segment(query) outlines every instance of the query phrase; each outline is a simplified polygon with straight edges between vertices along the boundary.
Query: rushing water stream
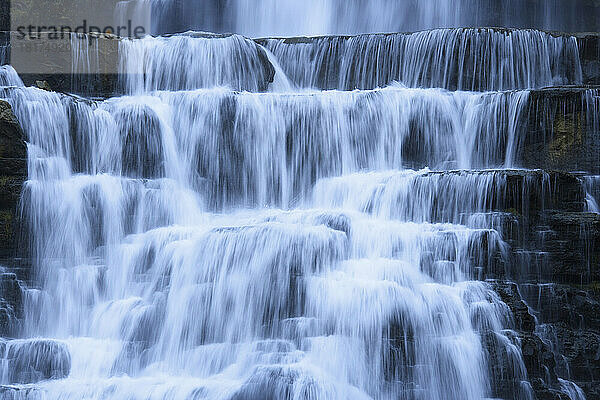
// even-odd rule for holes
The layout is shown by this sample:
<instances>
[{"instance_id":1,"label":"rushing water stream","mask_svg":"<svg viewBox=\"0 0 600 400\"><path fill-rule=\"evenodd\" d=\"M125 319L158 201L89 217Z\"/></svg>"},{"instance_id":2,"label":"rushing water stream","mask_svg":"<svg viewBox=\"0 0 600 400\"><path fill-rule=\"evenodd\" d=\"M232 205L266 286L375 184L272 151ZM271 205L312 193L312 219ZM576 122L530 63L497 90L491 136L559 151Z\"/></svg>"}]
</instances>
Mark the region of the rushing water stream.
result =
<instances>
[{"instance_id":1,"label":"rushing water stream","mask_svg":"<svg viewBox=\"0 0 600 400\"><path fill-rule=\"evenodd\" d=\"M253 41L240 36L210 37L194 34L123 41L120 46L124 96L95 101L23 86L9 66L0 75L0 96L10 102L27 135L29 176L23 192L22 209L30 232L35 284L25 293L25 319L19 338L1 343L0 382L21 390L0 392L2 399L181 399L282 400L365 399L466 400L496 397L498 380L509 382L507 399L533 399L510 310L485 281L493 256L502 257L506 248L501 229L493 223L492 205L502 200L508 174L512 174L520 142L520 119L532 88L581 82L576 41L534 31L438 30L419 34L326 39L294 47L281 38ZM573 400L585 397L575 383L561 381ZM323 71L340 60L340 71L328 77ZM417 10L425 20L439 18L428 10ZM497 372L498 356L510 368ZM550 182L542 176L543 190L550 190ZM248 2L239 0L236 6L244 11ZM259 7L276 9L275 1Z\"/></svg>"}]
</instances>

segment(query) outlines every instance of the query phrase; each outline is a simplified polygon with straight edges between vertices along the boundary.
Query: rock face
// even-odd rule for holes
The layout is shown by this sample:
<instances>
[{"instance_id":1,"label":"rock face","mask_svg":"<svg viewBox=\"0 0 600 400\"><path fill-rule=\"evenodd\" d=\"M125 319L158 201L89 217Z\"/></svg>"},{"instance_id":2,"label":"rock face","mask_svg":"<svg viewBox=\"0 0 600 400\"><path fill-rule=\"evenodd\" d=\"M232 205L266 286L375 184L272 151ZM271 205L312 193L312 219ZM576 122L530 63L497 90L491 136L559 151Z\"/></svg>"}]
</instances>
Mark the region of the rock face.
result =
<instances>
[{"instance_id":1,"label":"rock face","mask_svg":"<svg viewBox=\"0 0 600 400\"><path fill-rule=\"evenodd\" d=\"M24 134L8 103L0 100L0 337L15 337L18 333L23 312L22 289L16 275L11 273L4 273L2 265L15 266L15 258L18 254L19 219L18 204L22 186L27 174L27 152L25 143L23 139Z\"/></svg>"},{"instance_id":2,"label":"rock face","mask_svg":"<svg viewBox=\"0 0 600 400\"><path fill-rule=\"evenodd\" d=\"M600 85L600 35L597 33L585 33L583 34L578 34L577 37L578 44L580 51L580 55L583 77L583 83L589 85Z\"/></svg>"},{"instance_id":3,"label":"rock face","mask_svg":"<svg viewBox=\"0 0 600 400\"><path fill-rule=\"evenodd\" d=\"M585 171L591 174L600 174L600 142L598 112L599 100L598 91L593 89L564 87L535 90L531 92L527 111L523 115L522 147L518 163L526 168L534 168L553 169L567 171Z\"/></svg>"},{"instance_id":4,"label":"rock face","mask_svg":"<svg viewBox=\"0 0 600 400\"><path fill-rule=\"evenodd\" d=\"M0 273L0 337L16 337L19 332L23 315L23 290L15 274L9 273Z\"/></svg>"},{"instance_id":5,"label":"rock face","mask_svg":"<svg viewBox=\"0 0 600 400\"><path fill-rule=\"evenodd\" d=\"M558 376L572 380L583 389L589 399L599 398L600 392L597 387L600 380L600 340L598 315L600 307L594 290L573 287L564 285L548 284L544 285L532 284L521 285L521 291L515 283L493 281L492 286L514 314L517 333L520 339L524 362L533 387L539 399L552 399L559 398L560 383ZM534 314L544 323L536 326Z\"/></svg>"},{"instance_id":6,"label":"rock face","mask_svg":"<svg viewBox=\"0 0 600 400\"><path fill-rule=\"evenodd\" d=\"M531 314L528 306L522 299L517 284L509 282L493 281L491 285L501 298L509 307L514 314L517 342L520 346L524 363L529 381L538 400L549 400L570 399L562 392L556 365L556 355L548 342L543 340L537 333L535 317Z\"/></svg>"},{"instance_id":7,"label":"rock face","mask_svg":"<svg viewBox=\"0 0 600 400\"><path fill-rule=\"evenodd\" d=\"M556 200L546 199L545 206L529 208L529 215L524 215L518 210L514 210L504 226L505 238L510 247L510 255L504 259L503 268L494 271L502 280L490 282L494 289L514 314L514 324L529 379L538 399L565 399L561 378L573 381L583 389L589 398L597 398L600 367L600 305L598 298L600 239L600 218L599 214L583 212L581 201L581 181L574 175L560 174L562 184L549 191ZM572 201L556 201L561 198Z\"/></svg>"},{"instance_id":8,"label":"rock face","mask_svg":"<svg viewBox=\"0 0 600 400\"><path fill-rule=\"evenodd\" d=\"M17 255L18 215L18 203L23 183L27 176L27 151L23 132L8 103L0 100L0 261L8 259Z\"/></svg>"}]
</instances>

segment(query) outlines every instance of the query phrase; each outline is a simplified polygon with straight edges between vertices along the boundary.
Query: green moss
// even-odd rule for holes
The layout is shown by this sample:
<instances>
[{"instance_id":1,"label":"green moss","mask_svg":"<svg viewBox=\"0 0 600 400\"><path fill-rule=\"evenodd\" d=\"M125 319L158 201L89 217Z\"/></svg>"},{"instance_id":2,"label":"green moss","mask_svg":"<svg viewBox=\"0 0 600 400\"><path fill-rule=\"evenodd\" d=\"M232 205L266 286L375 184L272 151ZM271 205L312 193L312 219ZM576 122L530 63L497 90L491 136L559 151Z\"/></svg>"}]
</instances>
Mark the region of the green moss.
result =
<instances>
[{"instance_id":1,"label":"green moss","mask_svg":"<svg viewBox=\"0 0 600 400\"><path fill-rule=\"evenodd\" d=\"M552 161L559 161L573 156L573 151L575 150L583 144L583 134L584 126L582 117L580 113L576 113L572 114L559 115L554 119L553 130L554 135L549 147L549 155Z\"/></svg>"},{"instance_id":2,"label":"green moss","mask_svg":"<svg viewBox=\"0 0 600 400\"><path fill-rule=\"evenodd\" d=\"M13 229L14 215L11 211L5 210L0 210L0 240L6 243L10 243L13 233Z\"/></svg>"}]
</instances>

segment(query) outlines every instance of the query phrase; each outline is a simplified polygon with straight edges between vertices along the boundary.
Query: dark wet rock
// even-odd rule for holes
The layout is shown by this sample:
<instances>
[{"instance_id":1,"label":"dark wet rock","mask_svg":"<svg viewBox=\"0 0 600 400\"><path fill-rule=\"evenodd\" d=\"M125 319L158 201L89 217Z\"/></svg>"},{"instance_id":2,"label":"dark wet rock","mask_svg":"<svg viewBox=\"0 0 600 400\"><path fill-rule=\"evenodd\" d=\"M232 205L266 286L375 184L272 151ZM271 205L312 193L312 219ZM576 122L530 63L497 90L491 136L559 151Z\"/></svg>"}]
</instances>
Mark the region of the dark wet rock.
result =
<instances>
[{"instance_id":1,"label":"dark wet rock","mask_svg":"<svg viewBox=\"0 0 600 400\"><path fill-rule=\"evenodd\" d=\"M130 109L128 108L120 110L116 116L117 125L120 132L120 137L124 138L122 158L123 172L126 176L137 178L158 178L164 175L162 138L161 131L161 125L157 115L150 107L142 107L134 106Z\"/></svg>"},{"instance_id":2,"label":"dark wet rock","mask_svg":"<svg viewBox=\"0 0 600 400\"><path fill-rule=\"evenodd\" d=\"M459 178L470 179L474 176L481 176L483 184L491 173L494 178L490 182L483 212L476 215L468 214L460 221L470 227L487 230L478 236L470 247L474 250L470 255L475 265L481 268L481 274L476 276L483 279L507 279L519 282L550 282L574 284L584 284L599 281L600 249L600 215L584 212L585 192L583 182L577 174L552 171L532 170L490 170L486 171L451 171L430 173L419 179L426 179L431 176L444 176L451 182ZM449 217L433 210L431 221L446 221ZM439 210L451 209L446 202ZM457 210L461 210L462 204L456 203ZM499 237L504 243L500 244ZM431 195L438 196L438 192Z\"/></svg>"},{"instance_id":3,"label":"dark wet rock","mask_svg":"<svg viewBox=\"0 0 600 400\"><path fill-rule=\"evenodd\" d=\"M557 389L549 388L542 378L535 378L530 381L533 390L537 399L538 400L571 400L568 394L564 393Z\"/></svg>"},{"instance_id":4,"label":"dark wet rock","mask_svg":"<svg viewBox=\"0 0 600 400\"><path fill-rule=\"evenodd\" d=\"M520 290L515 283L492 281L491 286L509 307L513 313L523 357L529 380L538 399L566 399L560 385L559 378L571 380L584 390L588 398L596 398L600 387L600 337L599 324L600 306L597 295L589 288L550 284L538 285L524 285ZM536 326L535 313L544 324ZM527 305L521 296L522 292L532 308Z\"/></svg>"},{"instance_id":5,"label":"dark wet rock","mask_svg":"<svg viewBox=\"0 0 600 400\"><path fill-rule=\"evenodd\" d=\"M498 398L507 399L515 397L522 389L522 383L519 374L514 373L519 371L519 362L515 359L519 356L509 350L513 348L505 342L512 339L491 331L487 331L482 337L482 342L487 361L492 389L492 398ZM518 348L518 344L514 347Z\"/></svg>"},{"instance_id":6,"label":"dark wet rock","mask_svg":"<svg viewBox=\"0 0 600 400\"><path fill-rule=\"evenodd\" d=\"M527 108L522 117L522 140L518 163L526 168L538 168L568 171L586 171L593 174L600 174L600 165L597 160L600 149L600 140L598 120L598 91L583 87L554 87L531 91Z\"/></svg>"},{"instance_id":7,"label":"dark wet rock","mask_svg":"<svg viewBox=\"0 0 600 400\"><path fill-rule=\"evenodd\" d=\"M600 388L600 335L598 331L591 329L582 329L572 326L565 322L558 322L539 325L537 329L538 335L553 351L556 363L556 371L562 378L570 381L577 385L584 391L588 398L596 399Z\"/></svg>"},{"instance_id":8,"label":"dark wet rock","mask_svg":"<svg viewBox=\"0 0 600 400\"><path fill-rule=\"evenodd\" d=\"M532 310L523 299L517 285L511 282L491 281L491 286L512 311L515 321L517 340L521 348L522 357L527 373L528 379L535 394L538 399L569 399L568 395L561 388L559 378L569 378L577 383L585 382L589 379L580 379L584 376L578 371L572 371L571 376L560 376L559 373L565 373L557 366L557 361L566 350L560 346L556 347L541 334Z\"/></svg>"},{"instance_id":9,"label":"dark wet rock","mask_svg":"<svg viewBox=\"0 0 600 400\"><path fill-rule=\"evenodd\" d=\"M524 332L532 333L535 329L536 322L534 316L529 313L529 308L522 298L517 285L512 282L492 281L490 283L495 292L500 296L501 300L509 306L514 316L516 328Z\"/></svg>"},{"instance_id":10,"label":"dark wet rock","mask_svg":"<svg viewBox=\"0 0 600 400\"><path fill-rule=\"evenodd\" d=\"M50 340L36 339L31 340L19 340L0 342L0 349L5 357L0 367L3 371L2 376L5 380L4 384L25 383L33 383L48 379L61 379L67 377L70 372L71 364L71 357L67 346L63 343Z\"/></svg>"},{"instance_id":11,"label":"dark wet rock","mask_svg":"<svg viewBox=\"0 0 600 400\"><path fill-rule=\"evenodd\" d=\"M52 90L48 82L46 81L36 81L34 86L40 89L48 91L52 91Z\"/></svg>"},{"instance_id":12,"label":"dark wet rock","mask_svg":"<svg viewBox=\"0 0 600 400\"><path fill-rule=\"evenodd\" d=\"M481 178L492 177L493 182L489 189L489 211L505 212L517 216L536 217L541 211L550 210L560 210L576 212L583 211L585 203L585 193L582 181L574 174L557 171L504 169L498 170L462 170L438 172L432 172L422 175L417 179L425 179L431 176L441 176L451 178L480 176Z\"/></svg>"},{"instance_id":13,"label":"dark wet rock","mask_svg":"<svg viewBox=\"0 0 600 400\"><path fill-rule=\"evenodd\" d=\"M551 212L547 214L547 223L553 233L544 240L542 250L548 254L552 270L552 281L559 283L585 284L596 281L600 281L600 271L598 267L600 262L600 215L592 213Z\"/></svg>"},{"instance_id":14,"label":"dark wet rock","mask_svg":"<svg viewBox=\"0 0 600 400\"><path fill-rule=\"evenodd\" d=\"M8 158L17 159L26 157L26 147L23 141L23 133L18 121L12 111L10 104L5 101L0 101L0 158ZM5 173L8 171L2 170L1 173Z\"/></svg>"},{"instance_id":15,"label":"dark wet rock","mask_svg":"<svg viewBox=\"0 0 600 400\"><path fill-rule=\"evenodd\" d=\"M588 285L574 286L554 284L521 284L520 291L530 307L534 310L537 317L545 323L564 323L573 329L591 329L600 331L600 304L598 295L594 293L594 285Z\"/></svg>"},{"instance_id":16,"label":"dark wet rock","mask_svg":"<svg viewBox=\"0 0 600 400\"><path fill-rule=\"evenodd\" d=\"M555 184L549 184L550 189L540 191L532 185L533 191L524 190L518 181L508 184L505 199L507 205L514 205L520 208L499 208L500 214L494 217L492 224L501 234L507 245L508 252L500 254L491 267L485 271L485 278L506 279L514 280L518 282L543 283L589 284L600 280L600 215L582 211L582 184L575 175L565 174L551 174L550 182L554 180Z\"/></svg>"},{"instance_id":17,"label":"dark wet rock","mask_svg":"<svg viewBox=\"0 0 600 400\"><path fill-rule=\"evenodd\" d=\"M554 354L549 346L538 336L532 333L520 333L521 349L524 363L527 370L529 379L533 379L537 378L545 380L546 384L552 387L558 387L558 377L555 370L556 364Z\"/></svg>"},{"instance_id":18,"label":"dark wet rock","mask_svg":"<svg viewBox=\"0 0 600 400\"><path fill-rule=\"evenodd\" d=\"M584 330L575 329L565 323L561 322L562 323L552 324L553 331L557 338L558 350L561 355L565 357L570 369L571 379L581 386L586 387L596 386L600 385L600 332L588 329Z\"/></svg>"},{"instance_id":19,"label":"dark wet rock","mask_svg":"<svg viewBox=\"0 0 600 400\"><path fill-rule=\"evenodd\" d=\"M20 283L17 279L16 275L11 273L0 273L0 337L14 337L18 332L20 325L20 321L23 317L23 290Z\"/></svg>"},{"instance_id":20,"label":"dark wet rock","mask_svg":"<svg viewBox=\"0 0 600 400\"><path fill-rule=\"evenodd\" d=\"M18 219L17 208L22 186L27 174L27 152L23 132L9 104L4 101L0 101L0 259L8 258L14 256L16 250L18 227Z\"/></svg>"},{"instance_id":21,"label":"dark wet rock","mask_svg":"<svg viewBox=\"0 0 600 400\"><path fill-rule=\"evenodd\" d=\"M116 73L92 74L81 73L76 75L68 73L39 74L27 73L20 73L19 75L26 86L38 86L36 82L44 82L42 89L65 93L73 93L98 98L107 98L115 94L119 93L119 75Z\"/></svg>"},{"instance_id":22,"label":"dark wet rock","mask_svg":"<svg viewBox=\"0 0 600 400\"><path fill-rule=\"evenodd\" d=\"M600 34L596 33L582 33L576 35L578 43L583 77L583 83L587 85L600 85Z\"/></svg>"}]
</instances>

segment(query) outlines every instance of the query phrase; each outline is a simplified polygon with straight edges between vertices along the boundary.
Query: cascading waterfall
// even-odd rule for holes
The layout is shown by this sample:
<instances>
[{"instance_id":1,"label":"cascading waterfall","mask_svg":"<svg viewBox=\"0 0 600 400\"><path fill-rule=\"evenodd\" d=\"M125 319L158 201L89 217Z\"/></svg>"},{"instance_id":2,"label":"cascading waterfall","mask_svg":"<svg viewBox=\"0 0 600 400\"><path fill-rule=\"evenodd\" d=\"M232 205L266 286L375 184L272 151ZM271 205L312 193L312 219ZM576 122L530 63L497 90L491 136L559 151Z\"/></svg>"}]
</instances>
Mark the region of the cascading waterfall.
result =
<instances>
[{"instance_id":1,"label":"cascading waterfall","mask_svg":"<svg viewBox=\"0 0 600 400\"><path fill-rule=\"evenodd\" d=\"M440 87L452 90L473 90L477 91L521 89L581 83L581 68L577 43L575 37L555 37L547 33L530 30L466 29L442 29L407 34L366 35L347 37L268 39L260 41L281 61L283 69L293 82L302 87L355 89L369 89L388 85L394 81L399 81L410 87Z\"/></svg>"},{"instance_id":2,"label":"cascading waterfall","mask_svg":"<svg viewBox=\"0 0 600 400\"><path fill-rule=\"evenodd\" d=\"M124 80L123 85L127 93L141 93L156 90L185 90L218 86L227 86L235 90L255 92L267 90L274 77L275 71L264 49L252 41L239 35L223 36L191 33L186 35L179 35L168 37L149 37L139 40L121 40L119 50L121 54L120 73ZM187 68L180 68L183 64Z\"/></svg>"},{"instance_id":3,"label":"cascading waterfall","mask_svg":"<svg viewBox=\"0 0 600 400\"><path fill-rule=\"evenodd\" d=\"M18 74L12 66L8 65L2 65L0 68L0 86L23 86L23 83Z\"/></svg>"},{"instance_id":4,"label":"cascading waterfall","mask_svg":"<svg viewBox=\"0 0 600 400\"><path fill-rule=\"evenodd\" d=\"M109 378L116 398L157 396L225 398L249 398L267 390L270 397L302 396L310 398L387 398L397 393L410 398L483 398L492 389L486 358L478 335L492 331L501 338L510 324L505 311L485 283L469 282L485 252L502 247L500 237L486 229L465 227L451 217L444 225L406 202L406 212L418 222L371 218L362 209L343 206L318 194L326 182L321 179L368 169L402 168L403 162L402 140L411 126L422 131L426 145L412 149L413 156L435 163L470 164L473 153L456 136L494 145L489 154L506 144L520 108L503 104L526 100L526 93L472 94L392 87L372 92L334 92L295 94L240 94L224 89L156 93L92 102L30 88L12 88L4 91L24 126L29 140L30 176L24 192L37 263L37 278L49 296L30 305L27 337L57 337L56 351L38 351L55 377L64 376L68 360L71 366L69 379L39 383L46 393L78 398L84 394L95 398L105 392ZM214 214L209 211L242 204L288 206L306 203L294 211L261 210ZM455 182L456 190L486 196L489 176L485 172L473 187L468 176ZM190 377L164 380L152 389L144 383L176 371L189 371ZM480 163L502 163L507 150ZM365 135L377 124L383 132L379 139ZM523 371L512 371L516 383L526 380ZM488 211L486 207L473 205L464 212ZM310 188L315 185L315 200L310 200ZM515 346L506 338L497 345ZM468 111L470 106L479 111L476 118Z\"/></svg>"},{"instance_id":5,"label":"cascading waterfall","mask_svg":"<svg viewBox=\"0 0 600 400\"><path fill-rule=\"evenodd\" d=\"M33 288L25 292L25 320L17 339L0 341L0 385L0 399L240 399L404 399L417 400L534 399L512 312L486 280L507 264L507 248L498 209L519 207L525 215L531 191L543 196L556 190L547 173L516 169L531 87L580 83L581 73L576 40L533 31L467 30L353 37L251 40L241 36L194 33L119 42L122 97L93 100L22 86L8 66L0 71L0 96L11 104L28 141L28 175L21 201L33 263ZM93 65L88 46L76 47L74 73ZM585 397L575 384L562 379L559 386L574 400ZM420 2L418 13L436 22L435 4ZM334 12L336 1L320 2L321 11ZM520 189L510 193L508 180L518 180ZM238 0L235 10L246 10L246 2Z\"/></svg>"},{"instance_id":6,"label":"cascading waterfall","mask_svg":"<svg viewBox=\"0 0 600 400\"><path fill-rule=\"evenodd\" d=\"M581 84L582 72L577 41L574 37L556 37L536 30L514 31L487 29L446 29L406 34L369 35L342 37L259 39L255 42L238 35L223 36L193 33L139 40L124 40L120 42L121 63L120 70L127 93L137 93L154 90L181 90L225 86L236 90L267 91L274 80L288 78L297 88L332 89L351 90L384 87L397 81L409 87L440 88L477 91L527 89L558 85ZM189 68L181 68L182 63Z\"/></svg>"},{"instance_id":7,"label":"cascading waterfall","mask_svg":"<svg viewBox=\"0 0 600 400\"><path fill-rule=\"evenodd\" d=\"M598 213L600 213L600 176L585 176L584 179L586 191L586 203L588 211Z\"/></svg>"}]
</instances>

